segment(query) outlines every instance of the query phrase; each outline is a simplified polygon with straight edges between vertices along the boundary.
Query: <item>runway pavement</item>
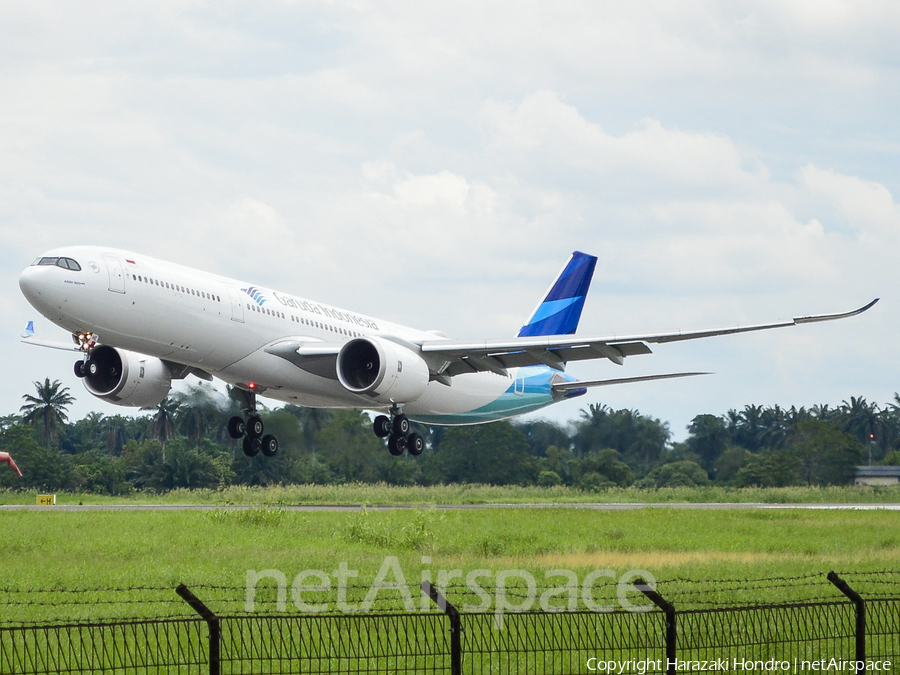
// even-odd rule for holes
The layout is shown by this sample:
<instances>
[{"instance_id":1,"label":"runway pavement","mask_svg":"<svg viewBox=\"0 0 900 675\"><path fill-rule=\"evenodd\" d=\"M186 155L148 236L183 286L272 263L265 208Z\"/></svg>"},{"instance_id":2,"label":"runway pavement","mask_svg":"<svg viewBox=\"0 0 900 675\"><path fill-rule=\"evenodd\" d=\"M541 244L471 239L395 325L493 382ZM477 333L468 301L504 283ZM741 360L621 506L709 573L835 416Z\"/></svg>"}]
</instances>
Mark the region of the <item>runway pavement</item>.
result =
<instances>
[{"instance_id":1,"label":"runway pavement","mask_svg":"<svg viewBox=\"0 0 900 675\"><path fill-rule=\"evenodd\" d=\"M99 504L92 505L70 504L59 504L52 506L24 505L0 505L0 511L181 511L244 510L266 506L293 511L327 511L334 512L367 510L378 511L432 508L443 510L520 509L580 509L606 511L616 511L659 508L689 510L740 509L758 510L777 509L830 510L879 510L900 511L900 503L828 503L780 504L758 503L538 503L526 504L492 503L488 504L378 504L374 505L352 504L292 504L249 505L137 504Z\"/></svg>"}]
</instances>

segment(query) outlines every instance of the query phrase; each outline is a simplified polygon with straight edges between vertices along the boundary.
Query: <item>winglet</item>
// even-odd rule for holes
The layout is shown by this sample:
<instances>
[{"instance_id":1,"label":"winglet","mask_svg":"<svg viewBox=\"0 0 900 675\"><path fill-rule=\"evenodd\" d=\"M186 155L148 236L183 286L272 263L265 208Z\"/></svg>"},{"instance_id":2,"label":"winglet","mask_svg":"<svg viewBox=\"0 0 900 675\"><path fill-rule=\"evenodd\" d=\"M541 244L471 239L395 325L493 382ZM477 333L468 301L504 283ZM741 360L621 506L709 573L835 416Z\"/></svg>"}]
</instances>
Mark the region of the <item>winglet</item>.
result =
<instances>
[{"instance_id":1,"label":"winglet","mask_svg":"<svg viewBox=\"0 0 900 675\"><path fill-rule=\"evenodd\" d=\"M528 321L518 333L518 337L574 334L577 328L596 264L597 258L579 251L575 251Z\"/></svg>"},{"instance_id":2,"label":"winglet","mask_svg":"<svg viewBox=\"0 0 900 675\"><path fill-rule=\"evenodd\" d=\"M868 310L878 302L881 298L876 298L864 306L858 309L852 311L841 313L817 315L794 318L794 324L800 324L818 322L846 318L858 315Z\"/></svg>"},{"instance_id":3,"label":"winglet","mask_svg":"<svg viewBox=\"0 0 900 675\"><path fill-rule=\"evenodd\" d=\"M25 329L21 336L22 339L28 339L33 337L35 333L33 323L30 319L27 324Z\"/></svg>"}]
</instances>

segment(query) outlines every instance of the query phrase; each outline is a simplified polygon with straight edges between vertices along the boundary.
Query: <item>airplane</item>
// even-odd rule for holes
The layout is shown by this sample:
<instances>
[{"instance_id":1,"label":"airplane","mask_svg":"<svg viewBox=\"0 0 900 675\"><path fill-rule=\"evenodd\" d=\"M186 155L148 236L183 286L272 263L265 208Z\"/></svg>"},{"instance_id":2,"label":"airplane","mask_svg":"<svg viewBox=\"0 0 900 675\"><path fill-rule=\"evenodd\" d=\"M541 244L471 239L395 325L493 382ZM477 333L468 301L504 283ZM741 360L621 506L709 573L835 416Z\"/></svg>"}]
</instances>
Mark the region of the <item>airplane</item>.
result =
<instances>
[{"instance_id":1,"label":"airplane","mask_svg":"<svg viewBox=\"0 0 900 675\"><path fill-rule=\"evenodd\" d=\"M387 439L391 455L420 455L426 445L420 433L411 433L410 420L439 426L490 422L538 410L559 401L584 395L590 387L701 375L691 372L580 381L565 371L569 362L604 358L620 366L627 357L652 353L649 345L799 325L856 316L872 307L877 299L854 311L810 316L740 327L627 335L584 337L575 335L598 258L575 251L515 338L456 342L439 331L422 331L278 291L123 250L90 246L72 246L47 251L22 272L18 285L28 301L43 317L72 334L72 345L37 338L31 321L21 339L29 344L80 352L73 369L90 394L115 405L149 408L158 405L169 394L173 381L192 375L208 381L218 378L229 384L246 417L232 416L227 427L232 438L241 439L245 455L276 455L279 441L266 432L257 408L258 395L301 406L367 409L379 413L372 422L375 435Z\"/></svg>"}]
</instances>

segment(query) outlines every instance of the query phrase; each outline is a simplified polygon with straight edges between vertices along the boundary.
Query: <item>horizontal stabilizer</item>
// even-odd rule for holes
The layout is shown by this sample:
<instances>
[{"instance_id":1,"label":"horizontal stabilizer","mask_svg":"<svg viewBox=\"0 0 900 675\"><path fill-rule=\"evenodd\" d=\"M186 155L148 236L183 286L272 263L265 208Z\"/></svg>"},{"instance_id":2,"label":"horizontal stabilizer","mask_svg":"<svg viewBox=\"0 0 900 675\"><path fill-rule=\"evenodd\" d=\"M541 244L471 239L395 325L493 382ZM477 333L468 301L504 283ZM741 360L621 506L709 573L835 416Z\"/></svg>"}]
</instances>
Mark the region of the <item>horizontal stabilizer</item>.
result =
<instances>
[{"instance_id":1,"label":"horizontal stabilizer","mask_svg":"<svg viewBox=\"0 0 900 675\"><path fill-rule=\"evenodd\" d=\"M677 373L642 376L586 381L560 382L551 384L553 390L558 391L563 391L574 390L591 387L640 382L687 377L713 374L706 372L688 372L684 373Z\"/></svg>"}]
</instances>

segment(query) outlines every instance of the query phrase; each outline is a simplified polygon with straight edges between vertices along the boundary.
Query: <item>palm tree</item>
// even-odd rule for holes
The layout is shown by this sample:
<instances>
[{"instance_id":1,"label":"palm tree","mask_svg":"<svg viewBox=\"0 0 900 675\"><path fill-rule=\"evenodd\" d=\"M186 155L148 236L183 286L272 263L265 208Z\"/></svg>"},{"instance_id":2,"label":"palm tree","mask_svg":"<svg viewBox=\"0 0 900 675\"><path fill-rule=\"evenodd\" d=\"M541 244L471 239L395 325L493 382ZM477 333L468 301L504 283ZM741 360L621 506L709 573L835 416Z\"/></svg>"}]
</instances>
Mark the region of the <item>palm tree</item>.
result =
<instances>
[{"instance_id":1,"label":"palm tree","mask_svg":"<svg viewBox=\"0 0 900 675\"><path fill-rule=\"evenodd\" d=\"M841 413L843 431L855 436L863 443L879 442L881 434L881 422L879 415L878 405L874 403L868 403L864 397L851 397L849 404L846 400L842 402Z\"/></svg>"},{"instance_id":2,"label":"palm tree","mask_svg":"<svg viewBox=\"0 0 900 675\"><path fill-rule=\"evenodd\" d=\"M210 428L214 429L223 425L227 419L223 412L219 394L214 389L201 385L191 385L185 393L177 393L174 397L178 402L178 406L175 421L180 430L194 445L198 445Z\"/></svg>"},{"instance_id":3,"label":"palm tree","mask_svg":"<svg viewBox=\"0 0 900 675\"><path fill-rule=\"evenodd\" d=\"M762 437L765 430L763 420L764 407L751 404L745 406L743 410L739 414L740 422L740 427L736 436L733 440L739 446L755 452L762 446Z\"/></svg>"},{"instance_id":4,"label":"palm tree","mask_svg":"<svg viewBox=\"0 0 900 675\"><path fill-rule=\"evenodd\" d=\"M760 418L761 431L759 437L762 447L773 449L779 449L783 446L786 439L788 424L785 411L777 404L773 406L763 409Z\"/></svg>"},{"instance_id":5,"label":"palm tree","mask_svg":"<svg viewBox=\"0 0 900 675\"><path fill-rule=\"evenodd\" d=\"M173 421L179 406L178 402L169 397L167 397L154 408L144 408L141 410L156 411L151 420L149 431L150 435L160 441L162 462L165 462L165 448L167 441L174 435L174 430Z\"/></svg>"},{"instance_id":6,"label":"palm tree","mask_svg":"<svg viewBox=\"0 0 900 675\"><path fill-rule=\"evenodd\" d=\"M828 404L821 405L817 404L812 406L810 412L812 417L820 421L831 422L835 415L835 410L831 409Z\"/></svg>"},{"instance_id":7,"label":"palm tree","mask_svg":"<svg viewBox=\"0 0 900 675\"><path fill-rule=\"evenodd\" d=\"M700 456L700 463L708 473L712 473L715 462L727 447L729 439L728 428L723 417L707 414L703 414L694 417L688 428L690 435L687 442L691 450Z\"/></svg>"},{"instance_id":8,"label":"palm tree","mask_svg":"<svg viewBox=\"0 0 900 675\"><path fill-rule=\"evenodd\" d=\"M57 426L66 422L68 406L76 400L68 392L68 387L62 387L62 383L56 379L53 383L46 377L43 384L37 381L33 383L36 389L37 397L27 394L22 396L26 403L19 410L24 413L23 421L30 424L41 423L45 442L49 448L52 437L55 433Z\"/></svg>"}]
</instances>

